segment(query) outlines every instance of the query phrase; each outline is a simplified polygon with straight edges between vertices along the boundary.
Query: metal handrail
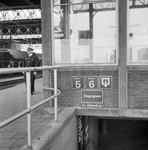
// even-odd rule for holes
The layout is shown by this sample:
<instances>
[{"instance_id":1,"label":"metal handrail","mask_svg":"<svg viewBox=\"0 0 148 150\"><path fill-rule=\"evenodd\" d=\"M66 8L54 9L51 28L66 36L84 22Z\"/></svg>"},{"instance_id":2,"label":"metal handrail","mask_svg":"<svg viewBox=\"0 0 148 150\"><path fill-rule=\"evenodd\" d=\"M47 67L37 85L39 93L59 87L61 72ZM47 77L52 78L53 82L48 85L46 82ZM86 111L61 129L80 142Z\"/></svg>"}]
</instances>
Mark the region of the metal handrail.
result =
<instances>
[{"instance_id":1,"label":"metal handrail","mask_svg":"<svg viewBox=\"0 0 148 150\"><path fill-rule=\"evenodd\" d=\"M90 138L89 139L89 143L91 143L95 150L99 150L99 149L94 140Z\"/></svg>"},{"instance_id":2,"label":"metal handrail","mask_svg":"<svg viewBox=\"0 0 148 150\"><path fill-rule=\"evenodd\" d=\"M54 95L49 97L50 98L45 99L41 102L38 103L31 107L31 111L39 107L50 100L54 99L56 97L62 93L60 92L62 91L58 90L57 89L58 93ZM50 89L48 90L55 90L52 88L43 87L43 89L48 89L46 90Z\"/></svg>"},{"instance_id":3,"label":"metal handrail","mask_svg":"<svg viewBox=\"0 0 148 150\"><path fill-rule=\"evenodd\" d=\"M27 67L13 68L1 68L0 70L0 74L15 73L20 72L35 71L42 70L53 69L57 69L61 67L57 65L58 66L48 66L44 65L46 66L36 67Z\"/></svg>"},{"instance_id":4,"label":"metal handrail","mask_svg":"<svg viewBox=\"0 0 148 150\"><path fill-rule=\"evenodd\" d=\"M35 109L49 101L53 99L54 99L55 119L55 121L58 121L57 114L57 96L61 94L61 91L57 89L57 68L60 68L60 66L43 66L41 67L30 67L12 68L6 68L0 69L0 74L12 73L17 72L26 72L27 86L27 109L21 112L6 120L0 123L0 129L5 126L18 119L27 114L27 126L28 132L27 130L28 136L28 149L32 149L31 132L31 112ZM30 72L33 71L43 70L47 70L48 69L54 69L54 88L47 87L43 87L43 89L49 90L53 90L55 94L45 99L41 102L40 102L35 105L31 107L31 94L30 77Z\"/></svg>"}]
</instances>

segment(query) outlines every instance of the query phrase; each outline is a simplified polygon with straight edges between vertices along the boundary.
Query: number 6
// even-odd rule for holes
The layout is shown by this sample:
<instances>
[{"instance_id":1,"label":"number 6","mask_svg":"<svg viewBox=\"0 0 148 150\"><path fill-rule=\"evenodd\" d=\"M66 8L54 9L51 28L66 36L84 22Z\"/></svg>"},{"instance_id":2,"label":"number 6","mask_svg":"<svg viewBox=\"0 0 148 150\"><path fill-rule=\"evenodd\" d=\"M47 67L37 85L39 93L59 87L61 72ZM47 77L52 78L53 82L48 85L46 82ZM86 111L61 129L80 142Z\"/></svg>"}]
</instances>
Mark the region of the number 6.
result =
<instances>
[{"instance_id":1,"label":"number 6","mask_svg":"<svg viewBox=\"0 0 148 150\"><path fill-rule=\"evenodd\" d=\"M89 86L90 88L94 88L95 86L94 81L93 80L89 82Z\"/></svg>"}]
</instances>

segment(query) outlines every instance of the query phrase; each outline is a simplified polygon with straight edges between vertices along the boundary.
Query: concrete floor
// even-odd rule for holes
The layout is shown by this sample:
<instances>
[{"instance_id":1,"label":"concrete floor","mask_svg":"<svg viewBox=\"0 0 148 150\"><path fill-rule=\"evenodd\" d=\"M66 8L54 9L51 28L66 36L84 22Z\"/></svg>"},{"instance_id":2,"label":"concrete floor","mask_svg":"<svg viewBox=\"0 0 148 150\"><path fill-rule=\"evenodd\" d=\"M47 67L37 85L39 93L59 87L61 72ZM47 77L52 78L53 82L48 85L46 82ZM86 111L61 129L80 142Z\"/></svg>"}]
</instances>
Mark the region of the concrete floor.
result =
<instances>
[{"instance_id":1,"label":"concrete floor","mask_svg":"<svg viewBox=\"0 0 148 150\"><path fill-rule=\"evenodd\" d=\"M10 88L2 90L0 90L0 122L4 121L5 120L22 111L27 108L26 93L26 87L25 83L22 83ZM0 129L0 150L18 150L26 144L27 144L27 117L25 116ZM48 123L54 118L53 114L43 114L42 112L42 108L39 108L32 112L32 138L35 138L47 124ZM35 89L35 94L31 96L31 101L32 105L33 105L41 101L42 101L43 97L42 83L42 79L39 79L35 81L36 88Z\"/></svg>"}]
</instances>

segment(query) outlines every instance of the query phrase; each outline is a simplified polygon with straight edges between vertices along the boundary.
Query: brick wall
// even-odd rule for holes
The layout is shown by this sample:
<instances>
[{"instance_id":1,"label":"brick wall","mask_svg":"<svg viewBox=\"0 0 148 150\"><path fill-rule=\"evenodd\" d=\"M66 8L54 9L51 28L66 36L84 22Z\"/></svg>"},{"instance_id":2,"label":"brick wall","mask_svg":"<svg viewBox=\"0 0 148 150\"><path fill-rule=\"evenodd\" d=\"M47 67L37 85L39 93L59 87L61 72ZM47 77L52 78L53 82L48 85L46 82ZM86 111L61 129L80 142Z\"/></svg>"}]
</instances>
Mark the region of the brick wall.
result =
<instances>
[{"instance_id":1,"label":"brick wall","mask_svg":"<svg viewBox=\"0 0 148 150\"><path fill-rule=\"evenodd\" d=\"M77 150L77 118L74 113L71 114L71 110L66 109L63 113L61 117L66 119L63 120L65 120L62 124L62 126L58 129L56 133L52 138L53 139L48 138L50 139L48 143L46 143L46 145L41 149L46 150L50 150L48 149L53 150ZM67 119L66 115L67 117L70 113L70 115ZM58 121L61 122L60 120ZM55 129L55 124L54 127ZM60 115L59 118L60 119Z\"/></svg>"},{"instance_id":2,"label":"brick wall","mask_svg":"<svg viewBox=\"0 0 148 150\"><path fill-rule=\"evenodd\" d=\"M61 94L58 99L59 99L58 101L60 106L71 107L80 107L81 105L81 89L76 90L72 88L72 76L98 76L96 77L103 76L112 76L113 78L113 88L111 89L100 89L103 90L103 107L108 108L117 108L118 106L118 71L116 70L109 70L97 68L90 68L88 67L86 68L66 70L59 70L58 73L58 89L60 89L62 93Z\"/></svg>"},{"instance_id":3,"label":"brick wall","mask_svg":"<svg viewBox=\"0 0 148 150\"><path fill-rule=\"evenodd\" d=\"M72 89L72 84L71 77L74 76L101 76L112 76L113 78L113 89L103 89L103 107L106 108L118 108L118 71L114 69L112 70L93 68L94 69L86 68L88 69L81 68L83 69L63 70L59 70L58 73L58 87L62 92L58 99L60 99L58 101L60 106L71 107L80 107L81 105L81 90L78 90ZM132 70L128 70L128 101L127 99L128 104L128 108L147 109L148 107L148 70L137 70L139 69L134 70L130 69Z\"/></svg>"},{"instance_id":4,"label":"brick wall","mask_svg":"<svg viewBox=\"0 0 148 150\"><path fill-rule=\"evenodd\" d=\"M77 117L75 114L75 109L73 108L69 108L67 107L59 113L58 118L58 122L56 122L53 120L48 123L46 127L43 128L37 136L37 137L32 140L32 144L33 150L77 150L78 148L77 122ZM27 145L26 145L20 150L28 150Z\"/></svg>"},{"instance_id":5,"label":"brick wall","mask_svg":"<svg viewBox=\"0 0 148 150\"><path fill-rule=\"evenodd\" d=\"M131 108L136 108L143 109L148 108L148 70L130 70L128 74L128 107Z\"/></svg>"}]
</instances>

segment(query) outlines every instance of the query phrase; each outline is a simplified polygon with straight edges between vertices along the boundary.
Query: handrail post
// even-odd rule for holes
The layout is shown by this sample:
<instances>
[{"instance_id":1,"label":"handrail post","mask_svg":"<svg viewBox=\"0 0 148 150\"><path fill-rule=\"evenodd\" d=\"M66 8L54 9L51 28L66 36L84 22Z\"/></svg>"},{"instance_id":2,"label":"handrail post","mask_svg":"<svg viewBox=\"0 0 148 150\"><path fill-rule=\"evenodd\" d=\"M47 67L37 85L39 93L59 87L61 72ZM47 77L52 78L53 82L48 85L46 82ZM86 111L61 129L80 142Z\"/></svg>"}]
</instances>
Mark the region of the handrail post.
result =
<instances>
[{"instance_id":1,"label":"handrail post","mask_svg":"<svg viewBox=\"0 0 148 150\"><path fill-rule=\"evenodd\" d=\"M55 67L54 72L54 93L56 96L57 92L57 69ZM57 97L55 97L54 101L55 115L55 121L58 121L58 117L57 104Z\"/></svg>"},{"instance_id":2,"label":"handrail post","mask_svg":"<svg viewBox=\"0 0 148 150\"><path fill-rule=\"evenodd\" d=\"M61 94L61 91L57 89L57 68L59 67L52 67L52 68L48 66L49 67L45 67L45 66L38 69L37 70L52 69L54 69L54 88L46 88L53 91L54 89L54 95L50 97L49 97L41 102L31 107L31 76L32 68L29 68L29 67L25 69L18 68L4 69L1 70L0 73L14 72L19 70L20 73L20 71L25 72L26 78L27 95L27 109L21 112L6 120L0 123L0 128L4 127L5 126L13 121L17 120L18 119L27 114L27 132L28 136L27 140L28 142L28 146L27 150L33 150L32 141L32 135L31 128L32 130L31 119L31 111L32 111L42 105L46 103L50 100L53 100L54 98L55 120L57 123L58 119L58 111L57 96ZM36 70L36 68L34 69Z\"/></svg>"},{"instance_id":3,"label":"handrail post","mask_svg":"<svg viewBox=\"0 0 148 150\"><path fill-rule=\"evenodd\" d=\"M26 73L26 77L27 91L27 108L31 110L31 71L27 71ZM27 124L28 138L28 149L30 149L31 150L32 148L31 131L31 112L27 114Z\"/></svg>"}]
</instances>

